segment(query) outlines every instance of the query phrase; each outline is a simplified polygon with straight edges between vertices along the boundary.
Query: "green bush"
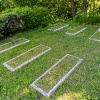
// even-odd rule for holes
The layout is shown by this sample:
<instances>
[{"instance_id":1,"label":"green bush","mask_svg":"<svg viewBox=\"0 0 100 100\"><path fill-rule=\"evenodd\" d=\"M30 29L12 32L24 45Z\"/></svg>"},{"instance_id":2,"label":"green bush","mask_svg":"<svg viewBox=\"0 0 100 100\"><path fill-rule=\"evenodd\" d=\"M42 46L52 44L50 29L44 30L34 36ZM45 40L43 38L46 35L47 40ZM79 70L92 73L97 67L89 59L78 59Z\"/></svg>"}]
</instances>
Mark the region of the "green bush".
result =
<instances>
[{"instance_id":1,"label":"green bush","mask_svg":"<svg viewBox=\"0 0 100 100\"><path fill-rule=\"evenodd\" d=\"M92 11L88 12L90 13L86 13L78 14L79 15L75 16L74 21L80 23L94 24L96 24L100 23L100 13L99 13Z\"/></svg>"},{"instance_id":2,"label":"green bush","mask_svg":"<svg viewBox=\"0 0 100 100\"><path fill-rule=\"evenodd\" d=\"M2 12L2 14L8 13L11 12L16 12L17 16L17 17L22 19L24 23L23 26L24 24L24 28L35 28L41 26L42 27L46 26L50 23L52 18L51 19L51 15L49 11L49 10L43 7L39 7L35 6L33 9L28 7L19 7L12 9L7 10Z\"/></svg>"},{"instance_id":3,"label":"green bush","mask_svg":"<svg viewBox=\"0 0 100 100\"><path fill-rule=\"evenodd\" d=\"M14 12L10 12L6 14L1 14L0 17L0 33L4 35L8 35L19 28L20 26L20 22L18 21L21 21L17 18L17 14Z\"/></svg>"},{"instance_id":4,"label":"green bush","mask_svg":"<svg viewBox=\"0 0 100 100\"><path fill-rule=\"evenodd\" d=\"M89 24L95 24L100 23L100 13L94 12L95 11L91 11L88 13L87 20Z\"/></svg>"},{"instance_id":5,"label":"green bush","mask_svg":"<svg viewBox=\"0 0 100 100\"><path fill-rule=\"evenodd\" d=\"M85 13L81 13L83 14L78 14L78 15L74 17L74 21L80 23L86 23L87 21L87 14Z\"/></svg>"},{"instance_id":6,"label":"green bush","mask_svg":"<svg viewBox=\"0 0 100 100\"><path fill-rule=\"evenodd\" d=\"M3 24L0 24L0 25L5 26L4 22L5 23L8 19L14 19L15 21L15 18L17 22L18 20L18 24L20 25L18 25L20 29L24 29L25 30L30 28L33 29L31 28L43 27L47 26L52 20L52 17L48 9L42 7L38 7L36 5L33 9L28 7L19 7L12 9L8 9L4 11L0 14L0 16L3 16L1 17L0 18L0 22Z\"/></svg>"}]
</instances>

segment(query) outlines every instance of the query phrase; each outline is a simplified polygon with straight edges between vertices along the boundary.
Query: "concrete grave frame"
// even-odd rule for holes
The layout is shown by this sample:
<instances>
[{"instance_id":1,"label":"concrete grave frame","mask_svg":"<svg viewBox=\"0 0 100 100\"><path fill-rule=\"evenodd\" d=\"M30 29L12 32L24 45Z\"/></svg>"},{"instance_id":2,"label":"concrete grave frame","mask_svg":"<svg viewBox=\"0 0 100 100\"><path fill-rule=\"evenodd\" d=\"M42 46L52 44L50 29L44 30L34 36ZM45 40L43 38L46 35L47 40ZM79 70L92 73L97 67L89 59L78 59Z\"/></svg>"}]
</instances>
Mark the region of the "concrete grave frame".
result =
<instances>
[{"instance_id":1,"label":"concrete grave frame","mask_svg":"<svg viewBox=\"0 0 100 100\"><path fill-rule=\"evenodd\" d=\"M0 51L0 54L9 50L21 45L26 43L30 42L30 40L23 38L19 38L21 39L17 39L11 42L10 42L0 45L1 46L9 44L17 40L21 40L22 39L27 40L24 42L22 42L16 45L10 47L6 49Z\"/></svg>"},{"instance_id":2,"label":"concrete grave frame","mask_svg":"<svg viewBox=\"0 0 100 100\"><path fill-rule=\"evenodd\" d=\"M82 29L78 31L73 34L69 32L67 32L64 34L73 35L74 36L78 34L87 29L87 27L86 27L82 28ZM71 30L73 30L79 27L76 27Z\"/></svg>"},{"instance_id":3,"label":"concrete grave frame","mask_svg":"<svg viewBox=\"0 0 100 100\"><path fill-rule=\"evenodd\" d=\"M92 37L98 32L100 31L96 31L93 35L90 35L92 36L88 39L93 40L99 42L100 42L100 40L93 38Z\"/></svg>"},{"instance_id":4,"label":"concrete grave frame","mask_svg":"<svg viewBox=\"0 0 100 100\"><path fill-rule=\"evenodd\" d=\"M51 28L50 28L46 30L53 31L54 32L59 31L69 26L68 24L66 25L65 25L54 30Z\"/></svg>"},{"instance_id":5,"label":"concrete grave frame","mask_svg":"<svg viewBox=\"0 0 100 100\"><path fill-rule=\"evenodd\" d=\"M33 57L25 62L24 62L15 68L13 68L7 64L9 62L25 54L34 49L39 47L40 46L45 46L41 44L37 46L19 55L15 57L4 63L2 64L11 71L14 72L16 70L17 70L23 66L26 65L36 59L41 56L47 52L51 50L51 48L47 46L46 45L47 50L44 51L36 56Z\"/></svg>"},{"instance_id":6,"label":"concrete grave frame","mask_svg":"<svg viewBox=\"0 0 100 100\"><path fill-rule=\"evenodd\" d=\"M66 79L70 77L70 76L76 69L83 61L84 60L80 58L69 54L68 54L63 57L56 63L44 73L31 84L31 87L35 88L36 90L40 92L43 96L48 97L50 97L57 89ZM79 59L79 63L78 61L75 66L65 75L59 80L55 86L53 86L52 90L51 88L49 92L46 92L41 88L36 85L35 86L35 82L36 82L46 75L49 71L55 67L57 66L55 65L58 65L61 61L67 57L67 56L71 56L76 58Z\"/></svg>"}]
</instances>

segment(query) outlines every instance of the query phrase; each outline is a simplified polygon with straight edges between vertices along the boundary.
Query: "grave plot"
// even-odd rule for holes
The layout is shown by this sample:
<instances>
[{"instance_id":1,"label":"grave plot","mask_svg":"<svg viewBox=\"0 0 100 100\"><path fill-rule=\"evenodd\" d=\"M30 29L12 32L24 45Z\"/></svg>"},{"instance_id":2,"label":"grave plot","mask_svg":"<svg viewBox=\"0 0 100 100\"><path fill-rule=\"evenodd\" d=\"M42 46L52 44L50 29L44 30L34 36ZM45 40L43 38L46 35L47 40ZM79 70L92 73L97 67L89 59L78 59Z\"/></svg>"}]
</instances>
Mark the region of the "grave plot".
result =
<instances>
[{"instance_id":1,"label":"grave plot","mask_svg":"<svg viewBox=\"0 0 100 100\"><path fill-rule=\"evenodd\" d=\"M51 50L51 48L41 44L31 49L26 52L25 52L10 60L4 63L3 65L13 72L16 70L17 70L23 66L26 65L37 58L44 54L50 50Z\"/></svg>"},{"instance_id":2,"label":"grave plot","mask_svg":"<svg viewBox=\"0 0 100 100\"><path fill-rule=\"evenodd\" d=\"M57 89L73 72L83 61L83 59L79 58L69 54L66 55L62 58L50 68L38 78L31 84L31 86L41 93L43 95L46 97L50 97Z\"/></svg>"},{"instance_id":3,"label":"grave plot","mask_svg":"<svg viewBox=\"0 0 100 100\"><path fill-rule=\"evenodd\" d=\"M64 34L65 33L68 32L73 29L76 28L76 25L70 25L72 26L67 26L69 27L65 28L62 30Z\"/></svg>"},{"instance_id":4,"label":"grave plot","mask_svg":"<svg viewBox=\"0 0 100 100\"><path fill-rule=\"evenodd\" d=\"M0 53L2 53L14 48L21 45L26 43L29 42L30 42L30 40L23 38L19 39L18 39L14 41L10 42L0 45Z\"/></svg>"},{"instance_id":5,"label":"grave plot","mask_svg":"<svg viewBox=\"0 0 100 100\"><path fill-rule=\"evenodd\" d=\"M71 35L75 35L74 36L78 34L87 29L87 27L81 26L77 26L79 27L75 27L70 30L68 30L65 34Z\"/></svg>"},{"instance_id":6,"label":"grave plot","mask_svg":"<svg viewBox=\"0 0 100 100\"><path fill-rule=\"evenodd\" d=\"M70 25L66 24L58 24L60 25L55 25L55 26L47 29L47 30L55 32L63 29L68 27Z\"/></svg>"},{"instance_id":7,"label":"grave plot","mask_svg":"<svg viewBox=\"0 0 100 100\"><path fill-rule=\"evenodd\" d=\"M97 31L88 39L100 42L100 31Z\"/></svg>"}]
</instances>

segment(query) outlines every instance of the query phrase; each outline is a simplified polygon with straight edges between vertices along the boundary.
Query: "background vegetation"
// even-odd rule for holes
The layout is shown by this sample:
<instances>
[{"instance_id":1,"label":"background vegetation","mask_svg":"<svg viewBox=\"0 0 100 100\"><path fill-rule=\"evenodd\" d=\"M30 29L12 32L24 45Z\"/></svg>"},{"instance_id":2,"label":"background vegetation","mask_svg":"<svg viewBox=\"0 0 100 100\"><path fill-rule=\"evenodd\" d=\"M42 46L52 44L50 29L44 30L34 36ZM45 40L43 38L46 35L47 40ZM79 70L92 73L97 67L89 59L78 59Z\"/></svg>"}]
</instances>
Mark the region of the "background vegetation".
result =
<instances>
[{"instance_id":1,"label":"background vegetation","mask_svg":"<svg viewBox=\"0 0 100 100\"><path fill-rule=\"evenodd\" d=\"M26 38L31 40L31 42L20 46L16 48L2 54L0 54L0 100L67 100L81 100L100 100L100 45L98 42L94 41L88 39L92 34L100 28L100 0L0 0L0 45L21 38ZM66 54L71 54L75 56L77 56L84 59L84 61L72 76L62 84L56 92L48 99L44 97L38 92L34 89L30 87L30 84L38 77L42 74L62 57ZM33 62L32 62L18 70L13 73L3 66L2 64L12 58L36 46L41 43L48 46L52 48L52 50L38 59ZM48 25L52 26L56 23L58 23L58 22L62 24L62 22L68 23L71 29L74 25L77 26L81 24L85 24L86 27L87 25L87 30L84 31L80 34L76 36L69 36L64 33L68 30L67 29L54 33L47 31ZM1 35L6 36L11 35L8 37L1 37L3 36ZM20 31L22 32L17 32ZM16 33L18 34L13 34ZM48 84L43 84L46 85Z\"/></svg>"},{"instance_id":2,"label":"background vegetation","mask_svg":"<svg viewBox=\"0 0 100 100\"><path fill-rule=\"evenodd\" d=\"M100 1L98 0L63 0L0 0L0 33L4 35L9 35L9 33L14 32L18 30L23 29L24 30L29 28L33 29L37 27L44 27L51 23L57 22L57 21L62 19L63 20L70 20L74 19L74 21L80 23L95 24L100 23Z\"/></svg>"}]
</instances>

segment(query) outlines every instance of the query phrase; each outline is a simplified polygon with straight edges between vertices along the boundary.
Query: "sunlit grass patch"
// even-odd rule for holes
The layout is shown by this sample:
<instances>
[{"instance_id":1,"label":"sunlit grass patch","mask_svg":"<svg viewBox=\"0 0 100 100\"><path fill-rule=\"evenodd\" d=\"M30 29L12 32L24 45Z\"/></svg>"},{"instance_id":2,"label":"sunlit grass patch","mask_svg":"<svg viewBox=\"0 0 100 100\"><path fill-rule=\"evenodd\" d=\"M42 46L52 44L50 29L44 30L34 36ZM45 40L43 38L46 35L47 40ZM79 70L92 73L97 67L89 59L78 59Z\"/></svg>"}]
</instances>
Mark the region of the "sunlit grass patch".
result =
<instances>
[{"instance_id":1,"label":"sunlit grass patch","mask_svg":"<svg viewBox=\"0 0 100 100\"><path fill-rule=\"evenodd\" d=\"M70 93L64 93L64 94L59 96L56 100L86 100L86 98L82 96L84 95L80 92L81 93L68 92Z\"/></svg>"},{"instance_id":2,"label":"sunlit grass patch","mask_svg":"<svg viewBox=\"0 0 100 100\"><path fill-rule=\"evenodd\" d=\"M0 53L7 51L20 45L24 44L28 42L29 42L31 41L24 38L20 38L22 39L18 39L4 44L0 45Z\"/></svg>"},{"instance_id":3,"label":"sunlit grass patch","mask_svg":"<svg viewBox=\"0 0 100 100\"><path fill-rule=\"evenodd\" d=\"M16 57L4 63L4 67L5 66L12 71L14 71L27 64L35 59L40 56L49 51L51 48L48 47L41 44L41 45L36 46L36 47L29 50L27 52L23 53Z\"/></svg>"},{"instance_id":4,"label":"sunlit grass patch","mask_svg":"<svg viewBox=\"0 0 100 100\"><path fill-rule=\"evenodd\" d=\"M35 81L30 85L33 87L45 96L48 97L52 95L55 90L59 87L59 85L65 81L65 79L67 79L73 72L82 62L83 60L77 57L67 54L68 55L66 55L62 58L55 64L43 74Z\"/></svg>"}]
</instances>

